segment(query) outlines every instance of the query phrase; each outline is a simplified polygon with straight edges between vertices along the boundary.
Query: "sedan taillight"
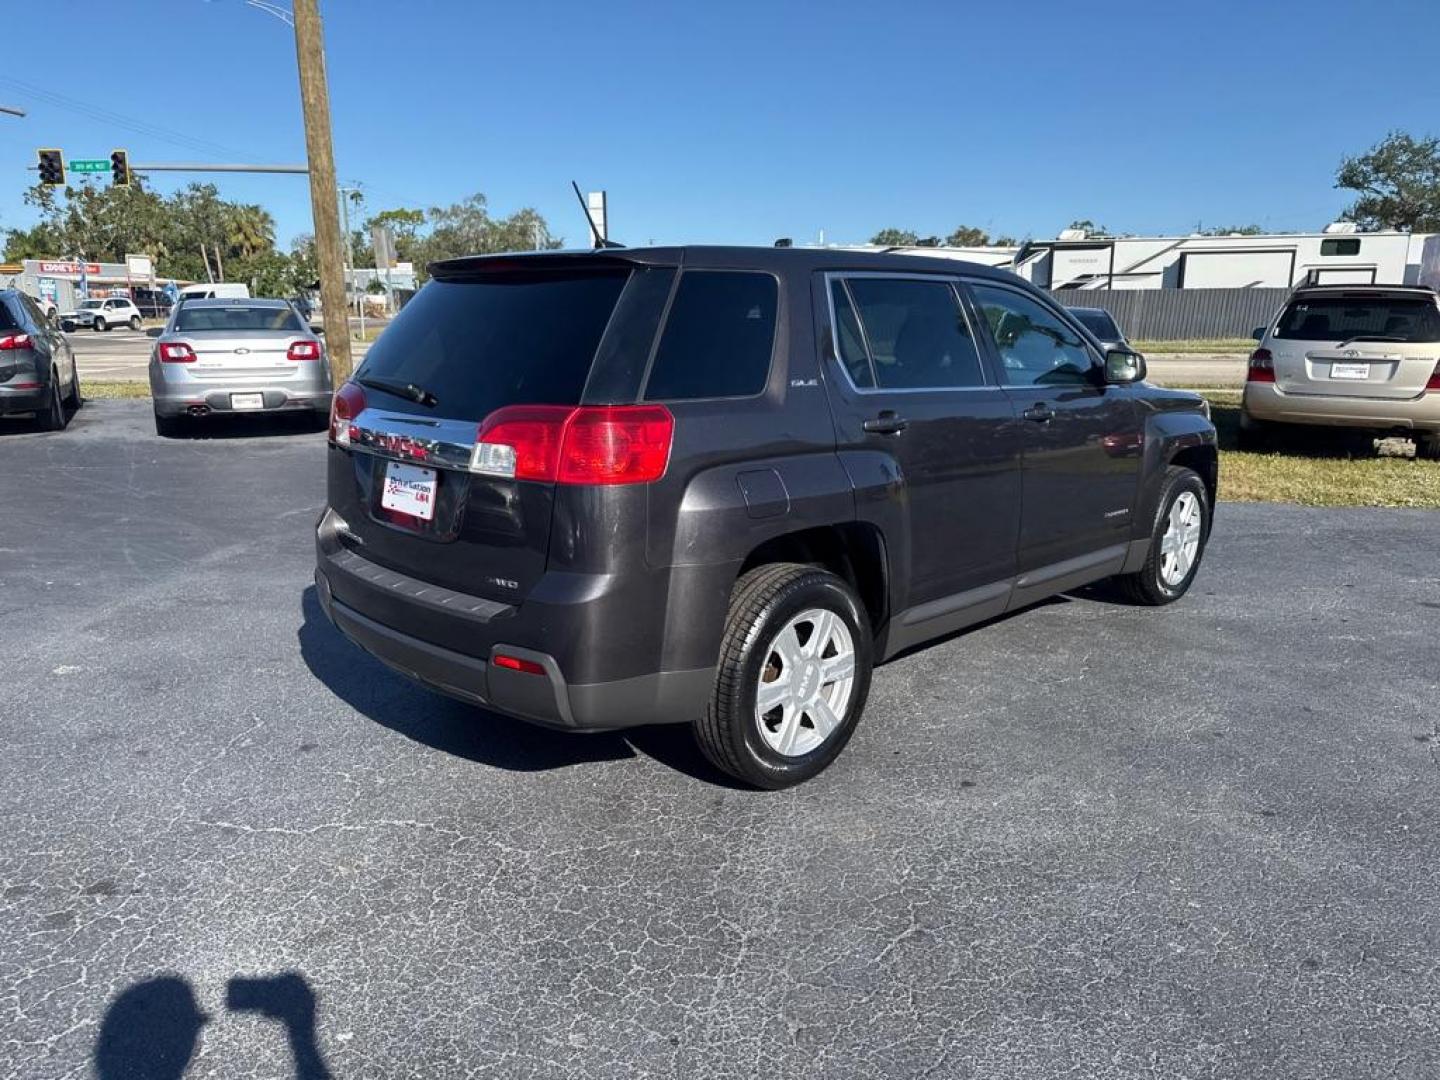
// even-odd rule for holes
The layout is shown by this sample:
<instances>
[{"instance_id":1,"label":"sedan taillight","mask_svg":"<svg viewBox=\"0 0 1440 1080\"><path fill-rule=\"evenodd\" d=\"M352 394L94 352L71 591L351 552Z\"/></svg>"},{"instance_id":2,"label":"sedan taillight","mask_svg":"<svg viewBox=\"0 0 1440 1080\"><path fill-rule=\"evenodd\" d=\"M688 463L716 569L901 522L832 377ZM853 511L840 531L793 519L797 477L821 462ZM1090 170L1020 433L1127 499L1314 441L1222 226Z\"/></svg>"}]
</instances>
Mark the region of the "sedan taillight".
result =
<instances>
[{"instance_id":1,"label":"sedan taillight","mask_svg":"<svg viewBox=\"0 0 1440 1080\"><path fill-rule=\"evenodd\" d=\"M1272 352L1265 348L1257 348L1250 356L1247 371L1247 381L1259 383L1275 383L1275 375Z\"/></svg>"},{"instance_id":2,"label":"sedan taillight","mask_svg":"<svg viewBox=\"0 0 1440 1080\"><path fill-rule=\"evenodd\" d=\"M296 341L290 345L286 355L289 361L306 361L319 360L321 353L319 342L314 341Z\"/></svg>"},{"instance_id":3,"label":"sedan taillight","mask_svg":"<svg viewBox=\"0 0 1440 1080\"><path fill-rule=\"evenodd\" d=\"M160 361L166 363L187 363L196 361L196 355L191 347L184 343L163 342L158 345L157 354Z\"/></svg>"}]
</instances>

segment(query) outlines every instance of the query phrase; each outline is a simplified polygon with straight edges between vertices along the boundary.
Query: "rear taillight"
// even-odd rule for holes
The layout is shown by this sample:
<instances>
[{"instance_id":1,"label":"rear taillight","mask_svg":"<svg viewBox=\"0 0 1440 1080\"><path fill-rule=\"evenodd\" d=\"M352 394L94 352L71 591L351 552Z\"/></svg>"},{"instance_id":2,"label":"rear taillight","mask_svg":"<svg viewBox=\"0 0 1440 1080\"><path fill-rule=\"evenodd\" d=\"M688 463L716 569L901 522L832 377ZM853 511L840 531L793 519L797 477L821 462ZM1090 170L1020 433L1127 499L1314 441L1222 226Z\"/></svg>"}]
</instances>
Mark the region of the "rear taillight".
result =
<instances>
[{"instance_id":1,"label":"rear taillight","mask_svg":"<svg viewBox=\"0 0 1440 1080\"><path fill-rule=\"evenodd\" d=\"M329 438L332 443L339 446L349 446L356 432L353 422L366 407L366 398L363 389L355 382L347 382L333 394L330 418Z\"/></svg>"},{"instance_id":2,"label":"rear taillight","mask_svg":"<svg viewBox=\"0 0 1440 1080\"><path fill-rule=\"evenodd\" d=\"M317 341L298 341L291 344L286 352L287 360L294 361L311 361L320 359L320 347Z\"/></svg>"},{"instance_id":3,"label":"rear taillight","mask_svg":"<svg viewBox=\"0 0 1440 1080\"><path fill-rule=\"evenodd\" d=\"M470 470L485 475L577 485L609 485L653 482L663 476L668 464L674 427L673 415L662 405L577 407L555 406L510 406L494 412L480 424Z\"/></svg>"},{"instance_id":4,"label":"rear taillight","mask_svg":"<svg viewBox=\"0 0 1440 1080\"><path fill-rule=\"evenodd\" d=\"M1440 391L1440 363L1437 363L1429 378L1425 387L1426 391Z\"/></svg>"},{"instance_id":5,"label":"rear taillight","mask_svg":"<svg viewBox=\"0 0 1440 1080\"><path fill-rule=\"evenodd\" d=\"M26 349L31 347L31 337L27 334L22 333L0 337L0 350L7 351L11 350Z\"/></svg>"},{"instance_id":6,"label":"rear taillight","mask_svg":"<svg viewBox=\"0 0 1440 1080\"><path fill-rule=\"evenodd\" d=\"M194 350L186 343L159 343L157 350L158 359L162 362L169 363L182 363L193 362L197 359Z\"/></svg>"},{"instance_id":7,"label":"rear taillight","mask_svg":"<svg viewBox=\"0 0 1440 1080\"><path fill-rule=\"evenodd\" d=\"M1250 355L1247 373L1247 382L1275 383L1275 376L1273 361L1273 357L1269 349L1258 348Z\"/></svg>"}]
</instances>

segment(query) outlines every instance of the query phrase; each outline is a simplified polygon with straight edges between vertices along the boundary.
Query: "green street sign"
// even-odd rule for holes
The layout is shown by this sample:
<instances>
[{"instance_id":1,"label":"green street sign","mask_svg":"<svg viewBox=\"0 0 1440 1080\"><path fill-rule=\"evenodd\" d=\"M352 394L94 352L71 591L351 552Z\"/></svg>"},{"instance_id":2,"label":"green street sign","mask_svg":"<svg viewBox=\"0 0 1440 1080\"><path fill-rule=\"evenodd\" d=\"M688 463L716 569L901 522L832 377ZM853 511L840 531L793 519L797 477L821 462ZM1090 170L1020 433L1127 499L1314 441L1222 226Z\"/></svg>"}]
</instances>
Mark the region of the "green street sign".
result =
<instances>
[{"instance_id":1,"label":"green street sign","mask_svg":"<svg viewBox=\"0 0 1440 1080\"><path fill-rule=\"evenodd\" d=\"M95 173L106 172L110 170L110 162L105 159L78 159L68 161L69 171L80 173Z\"/></svg>"}]
</instances>

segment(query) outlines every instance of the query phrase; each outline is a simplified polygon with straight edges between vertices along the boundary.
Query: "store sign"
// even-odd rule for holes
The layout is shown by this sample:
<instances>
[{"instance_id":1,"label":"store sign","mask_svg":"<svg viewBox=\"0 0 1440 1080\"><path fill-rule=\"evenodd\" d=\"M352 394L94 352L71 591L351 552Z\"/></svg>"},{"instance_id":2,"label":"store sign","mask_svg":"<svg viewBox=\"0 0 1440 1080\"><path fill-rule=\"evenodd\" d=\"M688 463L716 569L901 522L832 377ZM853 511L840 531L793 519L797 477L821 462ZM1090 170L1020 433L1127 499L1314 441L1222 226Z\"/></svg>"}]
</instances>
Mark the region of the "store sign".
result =
<instances>
[{"instance_id":1,"label":"store sign","mask_svg":"<svg viewBox=\"0 0 1440 1080\"><path fill-rule=\"evenodd\" d=\"M72 274L77 275L83 272L92 275L99 275L101 271L100 263L56 262L41 261L40 266L40 272L47 274Z\"/></svg>"}]
</instances>

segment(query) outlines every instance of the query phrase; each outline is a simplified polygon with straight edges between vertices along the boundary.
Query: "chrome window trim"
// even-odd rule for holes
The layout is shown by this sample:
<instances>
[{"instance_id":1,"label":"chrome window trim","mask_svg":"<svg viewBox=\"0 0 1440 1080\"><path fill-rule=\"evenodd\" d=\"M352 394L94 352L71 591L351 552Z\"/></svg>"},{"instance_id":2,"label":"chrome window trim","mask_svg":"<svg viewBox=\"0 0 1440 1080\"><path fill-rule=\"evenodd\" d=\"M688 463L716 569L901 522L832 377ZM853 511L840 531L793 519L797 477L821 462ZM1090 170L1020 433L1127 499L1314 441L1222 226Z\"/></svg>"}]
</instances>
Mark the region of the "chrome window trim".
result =
<instances>
[{"instance_id":1,"label":"chrome window trim","mask_svg":"<svg viewBox=\"0 0 1440 1080\"><path fill-rule=\"evenodd\" d=\"M920 393L967 393L1001 390L1001 386L989 382L985 361L962 295L957 287L961 280L957 275L913 272L865 271L841 271L825 271L827 309L829 316L829 328L834 366L838 368L851 392L861 395ZM916 280L942 283L949 286L958 311L975 343L981 378L988 380L977 386L898 387L888 388L879 386L873 353L864 324L847 281L856 278L876 278L890 280ZM834 303L833 284L837 280L845 289L856 317L876 387L866 388L856 386L840 356L838 325Z\"/></svg>"}]
</instances>

